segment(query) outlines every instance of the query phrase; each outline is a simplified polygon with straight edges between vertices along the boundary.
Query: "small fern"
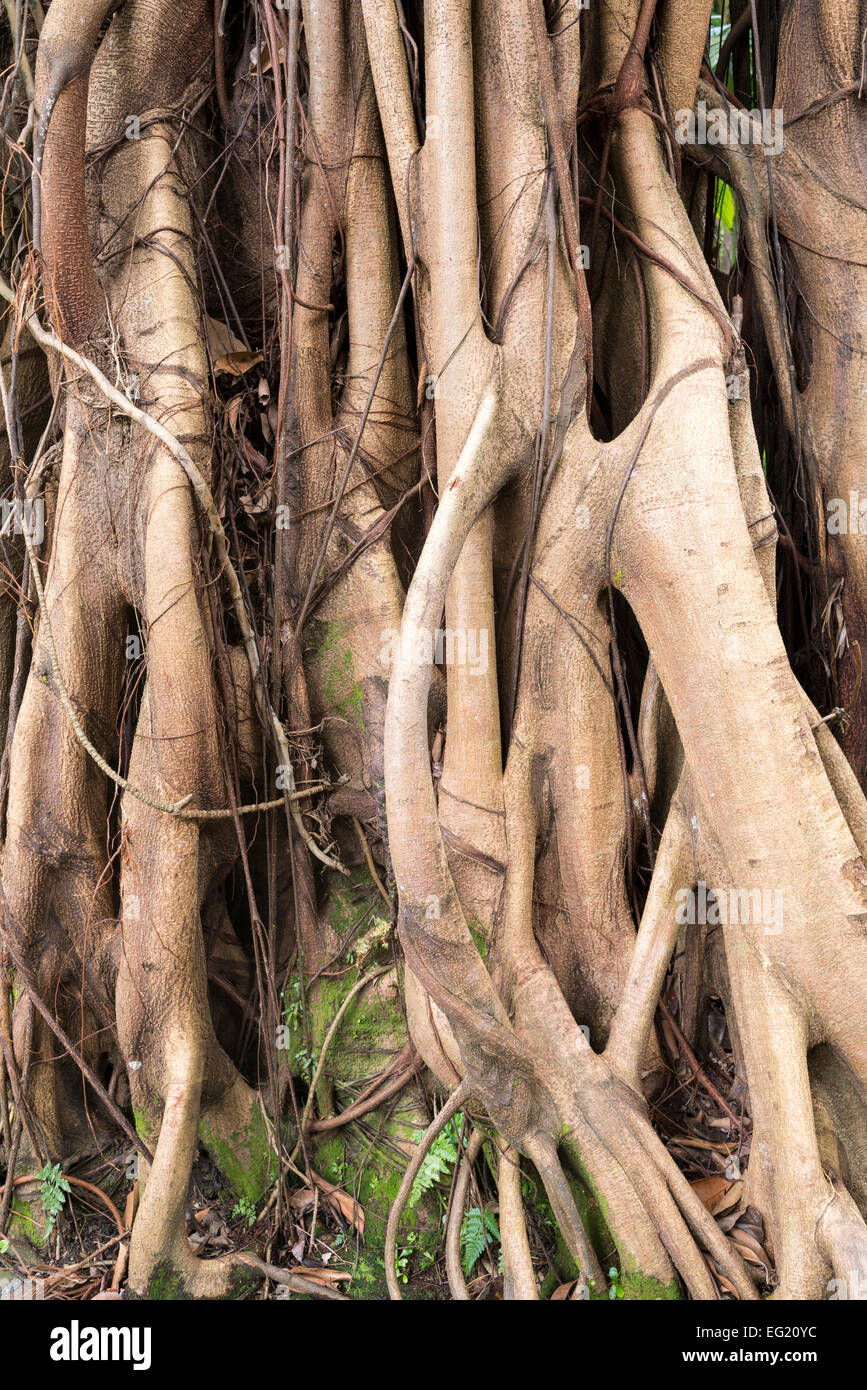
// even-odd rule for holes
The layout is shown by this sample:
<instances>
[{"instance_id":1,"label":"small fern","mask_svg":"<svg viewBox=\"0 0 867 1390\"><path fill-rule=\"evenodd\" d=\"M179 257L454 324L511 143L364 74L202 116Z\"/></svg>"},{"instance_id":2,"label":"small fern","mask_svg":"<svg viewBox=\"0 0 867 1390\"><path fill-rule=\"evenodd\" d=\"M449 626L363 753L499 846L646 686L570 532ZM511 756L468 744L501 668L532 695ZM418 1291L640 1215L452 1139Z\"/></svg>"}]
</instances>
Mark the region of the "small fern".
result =
<instances>
[{"instance_id":1,"label":"small fern","mask_svg":"<svg viewBox=\"0 0 867 1390\"><path fill-rule=\"evenodd\" d=\"M477 1208L471 1208L465 1214L461 1225L460 1242L464 1274L468 1276L485 1250L486 1236L496 1244L500 1243L500 1233L497 1221L491 1212L487 1209L483 1212Z\"/></svg>"},{"instance_id":2,"label":"small fern","mask_svg":"<svg viewBox=\"0 0 867 1390\"><path fill-rule=\"evenodd\" d=\"M49 1160L37 1175L40 1181L40 1194L42 1206L46 1215L45 1237L46 1241L54 1230L56 1220L66 1201L66 1197L70 1190L70 1184L63 1175L60 1164L56 1163L52 1165Z\"/></svg>"},{"instance_id":3,"label":"small fern","mask_svg":"<svg viewBox=\"0 0 867 1390\"><path fill-rule=\"evenodd\" d=\"M434 1141L425 1157L413 1184L409 1199L409 1207L415 1206L423 1195L448 1175L457 1160L459 1151L461 1126L463 1119L463 1115L460 1111L444 1128Z\"/></svg>"}]
</instances>

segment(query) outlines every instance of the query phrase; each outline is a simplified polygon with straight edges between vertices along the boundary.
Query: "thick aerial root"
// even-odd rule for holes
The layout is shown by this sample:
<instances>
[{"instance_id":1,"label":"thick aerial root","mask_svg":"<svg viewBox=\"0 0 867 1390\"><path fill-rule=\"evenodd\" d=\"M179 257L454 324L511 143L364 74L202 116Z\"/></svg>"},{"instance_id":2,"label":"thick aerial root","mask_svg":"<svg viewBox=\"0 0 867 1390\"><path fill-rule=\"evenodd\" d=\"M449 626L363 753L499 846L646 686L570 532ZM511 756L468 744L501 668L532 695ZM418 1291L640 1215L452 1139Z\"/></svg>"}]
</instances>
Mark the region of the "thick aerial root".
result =
<instances>
[{"instance_id":1,"label":"thick aerial root","mask_svg":"<svg viewBox=\"0 0 867 1390\"><path fill-rule=\"evenodd\" d=\"M520 1157L516 1150L504 1144L500 1147L498 1173L499 1214L504 1280L504 1296L506 1300L534 1301L538 1299L538 1289L527 1232L521 1189Z\"/></svg>"},{"instance_id":2,"label":"thick aerial root","mask_svg":"<svg viewBox=\"0 0 867 1390\"><path fill-rule=\"evenodd\" d=\"M204 1262L196 1260L186 1241L184 1217L198 1134L200 1082L195 1074L184 1075L181 1067L176 1065L174 1077L166 1087L159 1137L153 1163L146 1175L145 1187L133 1230L129 1261L129 1286L133 1293L145 1298L202 1297L219 1297L227 1290L230 1262L223 1259Z\"/></svg>"},{"instance_id":3,"label":"thick aerial root","mask_svg":"<svg viewBox=\"0 0 867 1390\"><path fill-rule=\"evenodd\" d=\"M528 1157L534 1162L543 1183L561 1232L580 1269L582 1279L592 1291L601 1294L605 1283L600 1264L591 1244L577 1208L571 1189L557 1155L553 1141L543 1135L536 1137L525 1145Z\"/></svg>"},{"instance_id":4,"label":"thick aerial root","mask_svg":"<svg viewBox=\"0 0 867 1390\"><path fill-rule=\"evenodd\" d=\"M663 835L621 999L605 1051L606 1058L614 1070L636 1093L640 1093L640 1074L664 977L676 942L678 930L675 909L676 893L692 880L693 851L683 806L676 801L671 807Z\"/></svg>"},{"instance_id":5,"label":"thick aerial root","mask_svg":"<svg viewBox=\"0 0 867 1390\"><path fill-rule=\"evenodd\" d=\"M201 1084L192 1063L185 1070L178 1064L167 1086L153 1165L143 1168L144 1191L133 1228L129 1259L129 1287L134 1295L150 1299L201 1298L224 1298L241 1282L244 1266L252 1262L230 1255L211 1260L197 1259L186 1239L185 1218L190 1179L198 1138Z\"/></svg>"}]
</instances>

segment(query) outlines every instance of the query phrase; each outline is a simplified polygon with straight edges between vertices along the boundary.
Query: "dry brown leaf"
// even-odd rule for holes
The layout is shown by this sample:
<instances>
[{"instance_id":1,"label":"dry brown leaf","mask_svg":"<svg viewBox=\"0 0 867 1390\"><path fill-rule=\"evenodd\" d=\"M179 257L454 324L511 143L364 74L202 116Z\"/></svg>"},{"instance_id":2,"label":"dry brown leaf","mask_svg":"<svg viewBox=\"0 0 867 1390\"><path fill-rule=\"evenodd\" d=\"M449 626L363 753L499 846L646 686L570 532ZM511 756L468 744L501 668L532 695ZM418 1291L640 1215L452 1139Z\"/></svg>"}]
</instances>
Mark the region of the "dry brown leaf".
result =
<instances>
[{"instance_id":1,"label":"dry brown leaf","mask_svg":"<svg viewBox=\"0 0 867 1390\"><path fill-rule=\"evenodd\" d=\"M239 414L241 403L243 398L243 394L238 394L230 399L226 407L226 421L233 434L237 435Z\"/></svg>"},{"instance_id":2,"label":"dry brown leaf","mask_svg":"<svg viewBox=\"0 0 867 1390\"><path fill-rule=\"evenodd\" d=\"M126 1198L124 1213L124 1225L127 1230L131 1230L138 1205L140 1193L139 1186L139 1181L135 1180L131 1189Z\"/></svg>"},{"instance_id":3,"label":"dry brown leaf","mask_svg":"<svg viewBox=\"0 0 867 1390\"><path fill-rule=\"evenodd\" d=\"M340 1189L335 1189L325 1195L327 1202L338 1211L341 1216L356 1227L360 1234L364 1233L365 1218L361 1206L348 1194Z\"/></svg>"},{"instance_id":4,"label":"dry brown leaf","mask_svg":"<svg viewBox=\"0 0 867 1390\"><path fill-rule=\"evenodd\" d=\"M559 1301L574 1300L580 1287L580 1281L576 1279L567 1282L558 1286L551 1295L551 1301Z\"/></svg>"},{"instance_id":5,"label":"dry brown leaf","mask_svg":"<svg viewBox=\"0 0 867 1390\"><path fill-rule=\"evenodd\" d=\"M208 315L205 321L205 332L208 349L212 360L216 359L224 355L246 351L245 345L233 332L227 324Z\"/></svg>"},{"instance_id":6,"label":"dry brown leaf","mask_svg":"<svg viewBox=\"0 0 867 1390\"><path fill-rule=\"evenodd\" d=\"M223 354L214 361L214 371L218 374L222 373L237 376L242 375L256 365L263 361L263 356L262 352L233 351Z\"/></svg>"},{"instance_id":7,"label":"dry brown leaf","mask_svg":"<svg viewBox=\"0 0 867 1390\"><path fill-rule=\"evenodd\" d=\"M316 1283L327 1286L350 1280L352 1276L350 1272L328 1269L324 1267L317 1267L313 1268L301 1265L295 1272Z\"/></svg>"},{"instance_id":8,"label":"dry brown leaf","mask_svg":"<svg viewBox=\"0 0 867 1390\"><path fill-rule=\"evenodd\" d=\"M302 1214L308 1210L313 1205L315 1198L315 1194L312 1188L308 1188L298 1189L292 1193L289 1200L290 1205L297 1213Z\"/></svg>"},{"instance_id":9,"label":"dry brown leaf","mask_svg":"<svg viewBox=\"0 0 867 1390\"><path fill-rule=\"evenodd\" d=\"M690 1185L710 1213L715 1216L720 1215L734 1207L740 1199L743 1189L743 1182L738 1180L731 1181L717 1174L694 1181Z\"/></svg>"},{"instance_id":10,"label":"dry brown leaf","mask_svg":"<svg viewBox=\"0 0 867 1390\"><path fill-rule=\"evenodd\" d=\"M717 1217L729 1212L735 1208L742 1198L744 1187L743 1181L738 1179L732 1182L727 1192L723 1194L714 1204L711 1209L711 1214Z\"/></svg>"},{"instance_id":11,"label":"dry brown leaf","mask_svg":"<svg viewBox=\"0 0 867 1390\"><path fill-rule=\"evenodd\" d=\"M359 1234L364 1235L365 1217L362 1207L346 1192L317 1174L313 1174L316 1185L323 1194L325 1202L341 1217L357 1228ZM314 1200L314 1192L310 1187L294 1191L290 1198L290 1206L300 1215L312 1207Z\"/></svg>"},{"instance_id":12,"label":"dry brown leaf","mask_svg":"<svg viewBox=\"0 0 867 1390\"><path fill-rule=\"evenodd\" d=\"M749 1244L744 1240L736 1238L736 1233L732 1232L729 1236L732 1245L747 1262L763 1270L767 1276L770 1272L770 1263L764 1252L760 1254Z\"/></svg>"},{"instance_id":13,"label":"dry brown leaf","mask_svg":"<svg viewBox=\"0 0 867 1390\"><path fill-rule=\"evenodd\" d=\"M239 496L239 500L246 514L252 517L259 515L268 511L270 506L270 502L267 494L260 494L256 501L248 494L244 493Z\"/></svg>"},{"instance_id":14,"label":"dry brown leaf","mask_svg":"<svg viewBox=\"0 0 867 1390\"><path fill-rule=\"evenodd\" d=\"M766 1265L770 1264L769 1257L761 1243L751 1234L741 1226L735 1226L730 1234L730 1238L736 1241L741 1245L752 1251L758 1261Z\"/></svg>"},{"instance_id":15,"label":"dry brown leaf","mask_svg":"<svg viewBox=\"0 0 867 1390\"><path fill-rule=\"evenodd\" d=\"M728 1191L729 1181L721 1176L709 1176L691 1182L690 1186L708 1210L712 1209L713 1203Z\"/></svg>"}]
</instances>

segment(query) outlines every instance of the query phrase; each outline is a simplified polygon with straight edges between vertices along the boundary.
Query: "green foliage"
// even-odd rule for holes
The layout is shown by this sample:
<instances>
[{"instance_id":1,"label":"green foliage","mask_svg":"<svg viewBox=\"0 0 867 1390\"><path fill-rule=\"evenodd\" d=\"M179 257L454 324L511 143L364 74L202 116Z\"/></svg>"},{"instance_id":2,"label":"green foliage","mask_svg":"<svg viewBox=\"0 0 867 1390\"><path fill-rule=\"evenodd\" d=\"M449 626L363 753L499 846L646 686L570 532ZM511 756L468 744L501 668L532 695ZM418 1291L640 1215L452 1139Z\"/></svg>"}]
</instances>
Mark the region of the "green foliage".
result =
<instances>
[{"instance_id":1,"label":"green foliage","mask_svg":"<svg viewBox=\"0 0 867 1390\"><path fill-rule=\"evenodd\" d=\"M0 1255L4 1254L8 1251L9 1247L9 1241L4 1237L0 1235Z\"/></svg>"},{"instance_id":2,"label":"green foliage","mask_svg":"<svg viewBox=\"0 0 867 1390\"><path fill-rule=\"evenodd\" d=\"M463 1113L459 1112L444 1128L434 1141L423 1162L412 1188L409 1199L409 1207L415 1206L424 1194L448 1176L458 1157Z\"/></svg>"},{"instance_id":3,"label":"green foliage","mask_svg":"<svg viewBox=\"0 0 867 1390\"><path fill-rule=\"evenodd\" d=\"M312 1080L318 1058L318 1050L301 1046L296 1050L295 1059L301 1078L309 1084Z\"/></svg>"},{"instance_id":4,"label":"green foliage","mask_svg":"<svg viewBox=\"0 0 867 1390\"><path fill-rule=\"evenodd\" d=\"M420 1269L426 1269L435 1262L436 1255L434 1250L417 1247L418 1232L410 1231L406 1238L406 1244L396 1250L395 1265L397 1277L404 1284L408 1283L410 1263L415 1256Z\"/></svg>"},{"instance_id":5,"label":"green foliage","mask_svg":"<svg viewBox=\"0 0 867 1390\"><path fill-rule=\"evenodd\" d=\"M248 1227L252 1227L256 1220L256 1210L255 1205L249 1197L241 1197L234 1207L232 1213L232 1217L240 1217L246 1220Z\"/></svg>"},{"instance_id":6,"label":"green foliage","mask_svg":"<svg viewBox=\"0 0 867 1390\"><path fill-rule=\"evenodd\" d=\"M283 1017L286 1021L288 1027L293 1030L299 1029L301 1025L302 1011L301 984L300 976L296 975L292 979L289 986L283 993Z\"/></svg>"},{"instance_id":7,"label":"green foliage","mask_svg":"<svg viewBox=\"0 0 867 1390\"><path fill-rule=\"evenodd\" d=\"M70 1190L69 1182L63 1177L60 1164L47 1162L37 1175L40 1181L40 1196L42 1205L48 1219L45 1230L46 1240L51 1235L58 1215L66 1201L66 1197Z\"/></svg>"},{"instance_id":8,"label":"green foliage","mask_svg":"<svg viewBox=\"0 0 867 1390\"><path fill-rule=\"evenodd\" d=\"M479 1208L471 1208L465 1214L461 1225L460 1240L462 1263L464 1274L468 1276L485 1250L487 1241L492 1241L499 1246L501 1237L498 1224L492 1212L486 1209L482 1212Z\"/></svg>"},{"instance_id":9,"label":"green foliage","mask_svg":"<svg viewBox=\"0 0 867 1390\"><path fill-rule=\"evenodd\" d=\"M625 1290L623 1286L619 1281L619 1270L615 1267L610 1267L608 1273L611 1281L608 1295L610 1300L625 1298Z\"/></svg>"}]
</instances>

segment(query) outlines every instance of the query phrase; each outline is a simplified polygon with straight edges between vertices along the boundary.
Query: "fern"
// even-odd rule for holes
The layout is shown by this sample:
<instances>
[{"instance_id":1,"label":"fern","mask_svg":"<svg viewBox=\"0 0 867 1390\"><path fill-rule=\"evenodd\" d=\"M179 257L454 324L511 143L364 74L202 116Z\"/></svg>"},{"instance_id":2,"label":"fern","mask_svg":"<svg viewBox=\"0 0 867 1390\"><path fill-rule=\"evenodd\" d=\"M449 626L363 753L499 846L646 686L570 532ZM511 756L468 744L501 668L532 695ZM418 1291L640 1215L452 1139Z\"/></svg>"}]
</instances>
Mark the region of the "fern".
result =
<instances>
[{"instance_id":1,"label":"fern","mask_svg":"<svg viewBox=\"0 0 867 1390\"><path fill-rule=\"evenodd\" d=\"M460 1111L444 1128L434 1141L425 1157L413 1184L408 1203L410 1207L415 1206L422 1196L444 1178L451 1170L458 1158L461 1127L464 1115Z\"/></svg>"},{"instance_id":2,"label":"fern","mask_svg":"<svg viewBox=\"0 0 867 1390\"><path fill-rule=\"evenodd\" d=\"M492 1213L486 1209L483 1213L479 1208L471 1208L465 1214L461 1225L460 1240L464 1274L468 1276L483 1253L486 1245L486 1234L489 1239L499 1244L501 1239L498 1224Z\"/></svg>"},{"instance_id":3,"label":"fern","mask_svg":"<svg viewBox=\"0 0 867 1390\"><path fill-rule=\"evenodd\" d=\"M63 1175L59 1162L52 1165L49 1160L37 1175L40 1181L40 1195L43 1208L47 1218L45 1229L45 1238L48 1239L54 1229L57 1217L66 1202L66 1196L70 1191L70 1184Z\"/></svg>"}]
</instances>

